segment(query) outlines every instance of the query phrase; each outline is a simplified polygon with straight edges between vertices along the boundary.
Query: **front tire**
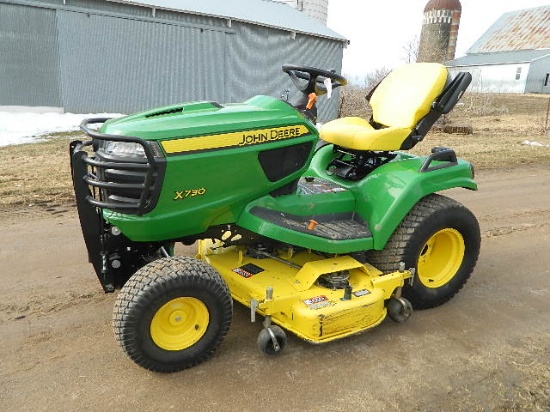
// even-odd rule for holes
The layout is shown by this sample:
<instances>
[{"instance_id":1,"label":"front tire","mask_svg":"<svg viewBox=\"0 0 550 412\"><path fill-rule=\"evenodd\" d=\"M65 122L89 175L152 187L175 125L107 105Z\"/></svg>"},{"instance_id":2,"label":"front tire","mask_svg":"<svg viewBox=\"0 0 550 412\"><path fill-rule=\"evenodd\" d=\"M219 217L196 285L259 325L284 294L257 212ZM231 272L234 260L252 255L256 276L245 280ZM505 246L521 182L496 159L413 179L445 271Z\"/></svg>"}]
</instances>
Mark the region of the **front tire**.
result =
<instances>
[{"instance_id":1,"label":"front tire","mask_svg":"<svg viewBox=\"0 0 550 412\"><path fill-rule=\"evenodd\" d=\"M366 256L370 263L385 273L399 270L399 262L404 262L406 268L416 268L416 277L413 286L407 285L403 288L403 296L410 301L415 309L425 309L438 306L448 301L462 288L469 278L478 259L480 247L480 233L478 221L469 210L455 200L433 193L420 200L411 210L393 234L382 251L369 251Z\"/></svg>"},{"instance_id":2,"label":"front tire","mask_svg":"<svg viewBox=\"0 0 550 412\"><path fill-rule=\"evenodd\" d=\"M117 341L128 356L137 364L152 371L165 373L178 371L199 364L210 357L221 343L228 331L232 316L232 300L226 284L215 270L200 260L186 257L162 258L148 264L136 272L122 288L115 302L113 317L113 325Z\"/></svg>"}]
</instances>

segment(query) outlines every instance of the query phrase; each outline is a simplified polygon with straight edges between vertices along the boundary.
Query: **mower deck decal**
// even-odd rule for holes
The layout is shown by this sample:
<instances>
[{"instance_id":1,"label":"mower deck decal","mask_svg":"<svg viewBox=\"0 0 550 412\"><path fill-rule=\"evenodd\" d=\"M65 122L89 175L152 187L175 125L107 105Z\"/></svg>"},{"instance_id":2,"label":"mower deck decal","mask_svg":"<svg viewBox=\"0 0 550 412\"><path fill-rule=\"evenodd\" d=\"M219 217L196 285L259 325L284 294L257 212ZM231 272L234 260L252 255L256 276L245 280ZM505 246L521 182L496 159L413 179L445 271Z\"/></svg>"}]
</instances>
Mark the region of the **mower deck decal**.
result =
<instances>
[{"instance_id":1,"label":"mower deck decal","mask_svg":"<svg viewBox=\"0 0 550 412\"><path fill-rule=\"evenodd\" d=\"M257 129L227 133L187 138L183 138L163 141L161 142L162 146L167 154L177 154L181 153L216 149L240 147L299 137L306 135L310 133L306 126L302 125L293 125L281 127L262 129Z\"/></svg>"},{"instance_id":2,"label":"mower deck decal","mask_svg":"<svg viewBox=\"0 0 550 412\"><path fill-rule=\"evenodd\" d=\"M368 289L363 289L355 291L353 293L354 296L359 297L365 296L371 293Z\"/></svg>"},{"instance_id":3,"label":"mower deck decal","mask_svg":"<svg viewBox=\"0 0 550 412\"><path fill-rule=\"evenodd\" d=\"M245 278L249 278L264 271L264 269L258 266L251 263L250 263L234 269L232 271L237 274Z\"/></svg>"},{"instance_id":4,"label":"mower deck decal","mask_svg":"<svg viewBox=\"0 0 550 412\"><path fill-rule=\"evenodd\" d=\"M309 309L314 310L320 309L328 306L332 305L332 303L325 295L322 295L307 299L306 299L302 301Z\"/></svg>"}]
</instances>

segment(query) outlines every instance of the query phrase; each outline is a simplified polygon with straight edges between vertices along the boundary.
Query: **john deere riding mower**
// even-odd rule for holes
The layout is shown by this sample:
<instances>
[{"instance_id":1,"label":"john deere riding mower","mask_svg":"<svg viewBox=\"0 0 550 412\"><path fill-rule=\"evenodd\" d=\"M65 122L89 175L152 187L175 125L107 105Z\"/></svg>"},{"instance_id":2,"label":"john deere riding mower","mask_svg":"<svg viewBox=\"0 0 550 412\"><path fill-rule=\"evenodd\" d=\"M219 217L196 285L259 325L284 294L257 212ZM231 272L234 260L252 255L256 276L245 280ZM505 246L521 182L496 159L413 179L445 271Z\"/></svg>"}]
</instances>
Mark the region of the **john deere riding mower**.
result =
<instances>
[{"instance_id":1,"label":"john deere riding mower","mask_svg":"<svg viewBox=\"0 0 550 412\"><path fill-rule=\"evenodd\" d=\"M71 166L78 211L89 258L106 293L121 289L116 299L113 322L117 342L134 362L152 371L171 372L194 366L211 356L227 334L232 317L233 300L250 308L251 320L264 319L257 345L266 354L280 353L286 345L285 329L311 343L324 343L366 331L380 324L387 317L403 323L415 309L432 308L449 300L464 286L477 261L480 244L479 226L472 213L456 201L435 193L454 187L476 190L472 164L458 158L450 148L435 147L428 156L415 156L405 152L423 139L435 120L452 109L470 83L471 75L462 72L451 80L445 67L438 64L421 63L404 66L390 73L369 97L373 112L372 119L340 118L316 129L316 99L347 83L344 78L331 71L295 66L283 66L302 94L297 102L259 95L239 105L201 102L173 105L114 119L87 119L80 127L92 140L71 142ZM196 257L174 256L174 244L199 245Z\"/></svg>"}]
</instances>

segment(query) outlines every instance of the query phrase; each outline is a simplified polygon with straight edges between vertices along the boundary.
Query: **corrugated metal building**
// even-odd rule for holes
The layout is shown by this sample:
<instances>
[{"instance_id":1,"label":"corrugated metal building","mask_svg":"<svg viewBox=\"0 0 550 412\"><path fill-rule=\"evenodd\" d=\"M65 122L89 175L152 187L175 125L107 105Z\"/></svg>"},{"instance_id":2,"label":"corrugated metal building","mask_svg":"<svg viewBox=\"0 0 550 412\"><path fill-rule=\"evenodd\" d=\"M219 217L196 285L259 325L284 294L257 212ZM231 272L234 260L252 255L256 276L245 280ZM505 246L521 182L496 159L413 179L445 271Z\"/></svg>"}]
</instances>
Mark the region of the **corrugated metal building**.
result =
<instances>
[{"instance_id":1,"label":"corrugated metal building","mask_svg":"<svg viewBox=\"0 0 550 412\"><path fill-rule=\"evenodd\" d=\"M293 90L288 76L280 70L284 63L308 65L341 71L342 53L348 41L319 22L284 4L263 0L234 0L227 2L212 0L152 0L123 1L89 0L0 0L0 106L43 106L57 108L70 112L130 112L156 106L194 100L211 100L223 103L241 101L257 94L280 96L287 89ZM336 117L338 98L320 106L320 121Z\"/></svg>"},{"instance_id":2,"label":"corrugated metal building","mask_svg":"<svg viewBox=\"0 0 550 412\"><path fill-rule=\"evenodd\" d=\"M473 80L469 90L484 93L550 93L550 6L544 6L535 8L516 11L503 14L473 46L467 51L467 55L446 63L452 74L462 70L472 72Z\"/></svg>"}]
</instances>

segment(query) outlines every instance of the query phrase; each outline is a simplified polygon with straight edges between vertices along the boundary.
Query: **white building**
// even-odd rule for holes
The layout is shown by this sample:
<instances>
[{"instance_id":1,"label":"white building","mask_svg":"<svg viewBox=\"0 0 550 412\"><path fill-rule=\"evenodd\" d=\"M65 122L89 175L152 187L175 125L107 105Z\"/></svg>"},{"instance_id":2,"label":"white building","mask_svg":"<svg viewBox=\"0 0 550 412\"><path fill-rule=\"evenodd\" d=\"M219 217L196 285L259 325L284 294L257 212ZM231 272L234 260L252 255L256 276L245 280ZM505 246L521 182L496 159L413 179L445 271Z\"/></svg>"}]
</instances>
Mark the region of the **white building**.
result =
<instances>
[{"instance_id":1,"label":"white building","mask_svg":"<svg viewBox=\"0 0 550 412\"><path fill-rule=\"evenodd\" d=\"M461 71L467 71L472 73L473 79L470 90L474 92L489 93L550 93L550 5L506 13L499 18L487 31L467 52L466 56L458 58L446 63L452 74Z\"/></svg>"}]
</instances>

